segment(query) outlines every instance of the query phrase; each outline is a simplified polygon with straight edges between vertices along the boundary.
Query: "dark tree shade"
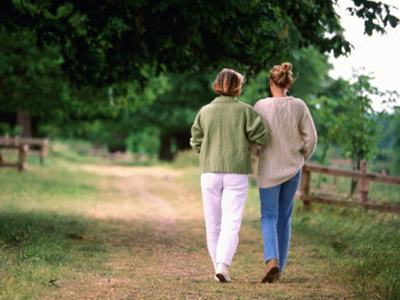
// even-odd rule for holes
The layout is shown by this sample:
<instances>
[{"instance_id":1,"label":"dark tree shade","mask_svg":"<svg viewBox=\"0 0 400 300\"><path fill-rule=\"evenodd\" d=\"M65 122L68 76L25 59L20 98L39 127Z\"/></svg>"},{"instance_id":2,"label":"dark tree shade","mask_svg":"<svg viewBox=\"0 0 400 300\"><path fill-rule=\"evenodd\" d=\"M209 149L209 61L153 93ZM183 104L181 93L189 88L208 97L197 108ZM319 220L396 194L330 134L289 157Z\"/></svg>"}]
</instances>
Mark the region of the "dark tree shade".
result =
<instances>
[{"instance_id":1,"label":"dark tree shade","mask_svg":"<svg viewBox=\"0 0 400 300\"><path fill-rule=\"evenodd\" d=\"M350 52L351 46L343 37L339 19L334 10L335 0L301 0L293 1L271 0L217 0L213 1L193 0L128 0L120 1L98 0L1 0L0 25L4 25L9 31L18 31L25 27L36 33L39 43L53 44L59 47L64 59L63 67L73 81L79 84L88 84L102 86L125 80L134 80L146 84L145 70L158 73L162 71L177 72L210 68L228 64L254 71L264 67L268 60L308 45L314 45L321 51L333 51L336 56ZM365 20L367 33L383 30L386 25L397 26L399 20L391 14L389 6L365 0L353 0L352 13Z\"/></svg>"}]
</instances>

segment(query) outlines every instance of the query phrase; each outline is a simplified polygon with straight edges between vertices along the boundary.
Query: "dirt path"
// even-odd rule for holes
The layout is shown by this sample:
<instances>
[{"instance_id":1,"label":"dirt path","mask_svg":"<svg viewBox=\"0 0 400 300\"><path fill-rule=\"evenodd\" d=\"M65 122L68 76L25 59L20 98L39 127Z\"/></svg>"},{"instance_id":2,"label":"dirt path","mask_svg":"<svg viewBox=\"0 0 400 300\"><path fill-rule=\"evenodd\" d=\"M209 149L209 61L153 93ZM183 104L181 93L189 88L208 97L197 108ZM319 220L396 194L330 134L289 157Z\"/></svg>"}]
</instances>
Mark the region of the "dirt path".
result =
<instances>
[{"instance_id":1,"label":"dirt path","mask_svg":"<svg viewBox=\"0 0 400 300\"><path fill-rule=\"evenodd\" d=\"M187 184L186 175L182 170L175 170L165 167L142 167L96 166L83 166L83 171L99 173L102 177L100 185L104 194L95 207L87 213L88 217L96 219L102 240L110 251L107 261L100 262L104 268L104 272L88 272L75 279L59 281L59 289L45 299L233 299L237 300L242 299L356 299L349 291L326 275L327 266L318 259L315 249L308 248L306 242L294 237L286 273L282 280L274 284L264 284L258 283L263 274L262 249L258 228L254 226L255 222L254 216L246 216L241 233L241 242L231 269L233 282L229 284L219 284L213 281L211 263L206 250L200 193L199 189Z\"/></svg>"}]
</instances>

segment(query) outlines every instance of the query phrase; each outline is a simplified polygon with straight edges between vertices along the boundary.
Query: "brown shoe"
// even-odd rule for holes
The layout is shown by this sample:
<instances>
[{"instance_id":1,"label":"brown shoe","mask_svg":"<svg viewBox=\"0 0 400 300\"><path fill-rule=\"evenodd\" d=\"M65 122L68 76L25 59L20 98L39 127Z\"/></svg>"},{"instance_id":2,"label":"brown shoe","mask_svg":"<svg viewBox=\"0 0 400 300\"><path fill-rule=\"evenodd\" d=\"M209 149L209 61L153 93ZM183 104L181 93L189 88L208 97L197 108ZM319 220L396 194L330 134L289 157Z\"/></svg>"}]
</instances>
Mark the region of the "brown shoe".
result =
<instances>
[{"instance_id":1,"label":"brown shoe","mask_svg":"<svg viewBox=\"0 0 400 300\"><path fill-rule=\"evenodd\" d=\"M277 259L273 258L274 259L271 259L266 263L267 267L266 274L262 280L262 283L267 283L265 282L271 283L280 278L280 269L279 264Z\"/></svg>"}]
</instances>

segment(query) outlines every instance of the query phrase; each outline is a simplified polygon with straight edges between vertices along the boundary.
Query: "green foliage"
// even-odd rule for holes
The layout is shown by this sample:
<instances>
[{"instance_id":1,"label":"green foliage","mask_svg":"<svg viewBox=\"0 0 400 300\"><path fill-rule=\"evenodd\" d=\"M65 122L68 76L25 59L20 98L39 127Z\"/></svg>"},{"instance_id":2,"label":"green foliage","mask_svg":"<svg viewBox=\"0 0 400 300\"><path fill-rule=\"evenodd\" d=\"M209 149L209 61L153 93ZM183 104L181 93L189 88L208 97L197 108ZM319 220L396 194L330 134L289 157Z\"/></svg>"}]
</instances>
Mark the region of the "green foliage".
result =
<instances>
[{"instance_id":1,"label":"green foliage","mask_svg":"<svg viewBox=\"0 0 400 300\"><path fill-rule=\"evenodd\" d=\"M259 72L256 76L249 76L245 85L244 86L244 92L241 100L253 105L258 100L269 96L269 74L268 70L274 65L282 63L284 61L288 61L292 63L295 78L297 78L295 82L292 86L289 94L305 100L316 98L319 94L324 93L329 83L330 78L327 74L332 67L328 62L328 58L326 55L322 54L314 47L308 47L306 48L294 51L290 56L276 58L268 64L267 69Z\"/></svg>"},{"instance_id":2,"label":"green foliage","mask_svg":"<svg viewBox=\"0 0 400 300\"><path fill-rule=\"evenodd\" d=\"M149 76L143 75L142 70L149 67L157 73L166 72L196 71L207 66L224 66L232 64L236 67L243 66L256 71L264 68L266 63L278 53L285 54L308 45L314 45L322 51L332 51L338 56L350 52L351 45L343 38L343 30L334 9L335 1L261 1L200 1L188 0L170 1L136 0L116 1L101 0L95 1L62 0L58 1L42 0L4 0L0 12L1 25L5 25L11 33L25 28L36 34L41 44L54 45L59 48L63 58L63 68L75 83L108 86L114 83L134 80L146 85ZM355 6L353 10L356 16L364 19L367 32L382 31L386 25L397 26L398 19L391 14L391 8L381 3L372 6L369 0L353 0Z\"/></svg>"},{"instance_id":3,"label":"green foliage","mask_svg":"<svg viewBox=\"0 0 400 300\"><path fill-rule=\"evenodd\" d=\"M154 153L163 148L161 155L166 154L170 159L177 150L185 149L189 147L190 128L197 112L201 106L211 101L216 95L211 92L211 83L214 77L208 73L203 73L191 74L185 73L183 74L168 74L166 81L168 87L161 93L157 95L155 101L148 101L139 108L141 109L127 111L120 110L115 119L107 121L103 120L101 122L110 124L110 128L104 128L104 135L108 131L120 133L116 135L111 136L106 140L99 141L99 134L94 133L90 139L105 144L109 144L119 138L122 143L128 143L133 151L141 153L146 150L149 153ZM136 144L143 143L143 145Z\"/></svg>"},{"instance_id":4,"label":"green foliage","mask_svg":"<svg viewBox=\"0 0 400 300\"><path fill-rule=\"evenodd\" d=\"M205 73L190 74L186 73L182 74L169 74L169 90L165 93L159 96L155 102L142 106L132 117L137 120L140 126L149 124L157 126L164 133L169 133L177 131L185 131L190 127L199 108L203 105L208 104L216 95L212 92L211 87L215 74Z\"/></svg>"},{"instance_id":5,"label":"green foliage","mask_svg":"<svg viewBox=\"0 0 400 300\"><path fill-rule=\"evenodd\" d=\"M17 126L13 127L6 123L0 123L0 136L11 136L11 137L20 135L22 131L22 128L19 126Z\"/></svg>"},{"instance_id":6,"label":"green foliage","mask_svg":"<svg viewBox=\"0 0 400 300\"><path fill-rule=\"evenodd\" d=\"M310 47L297 51L293 54L293 58L289 59L292 63L295 76L297 78L291 89L290 94L306 100L315 98L319 95L324 93L326 89L329 85L331 80L328 73L333 67L328 61L328 56L320 53L313 47Z\"/></svg>"},{"instance_id":7,"label":"green foliage","mask_svg":"<svg viewBox=\"0 0 400 300\"><path fill-rule=\"evenodd\" d=\"M391 125L391 132L393 133L394 137L393 143L392 147L394 155L394 161L392 166L392 170L395 175L400 176L400 107L395 107L393 119L393 121Z\"/></svg>"},{"instance_id":8,"label":"green foliage","mask_svg":"<svg viewBox=\"0 0 400 300\"><path fill-rule=\"evenodd\" d=\"M361 160L368 160L376 154L376 145L380 135L380 125L376 120L384 113L380 112L376 112L372 106L372 97L375 95L384 97L384 93L380 92L370 84L371 77L367 75L359 75L355 74L355 83L350 84L346 96L343 100L346 109L338 116L337 121L340 127L340 145L344 157L350 158L357 163L358 169Z\"/></svg>"},{"instance_id":9,"label":"green foliage","mask_svg":"<svg viewBox=\"0 0 400 300\"><path fill-rule=\"evenodd\" d=\"M9 33L4 27L0 27L0 43L2 46L0 50L0 111L14 112L20 109L30 111L33 115L56 114L56 110L60 111L65 108L69 100L68 95L68 85L65 81L66 79L61 72L60 67L63 61L56 48L52 47L48 47L40 48L36 46L36 40L35 35L27 30Z\"/></svg>"},{"instance_id":10,"label":"green foliage","mask_svg":"<svg viewBox=\"0 0 400 300\"><path fill-rule=\"evenodd\" d=\"M41 118L45 123L50 121L63 122L67 120L78 118L89 118L95 116L113 116L122 109L135 109L143 103L150 103L161 93L167 89L167 81L165 76L150 77L155 73L150 67L143 68L140 73L147 78L146 86L142 86L137 82L121 82L102 88L94 88L90 86L77 87L69 82L62 67L64 60L58 47L42 45L39 47L36 34L28 30L14 31L9 32L5 27L0 27L0 42L2 46L0 50L0 111L11 113L21 110L29 111L34 117Z\"/></svg>"},{"instance_id":11,"label":"green foliage","mask_svg":"<svg viewBox=\"0 0 400 300\"><path fill-rule=\"evenodd\" d=\"M390 14L390 9L396 8L392 6L381 2L367 1L354 0L355 7L347 8L351 15L355 15L365 20L365 24L364 33L371 36L374 31L381 33L385 33L385 26L389 25L394 28L399 24L399 19L396 17Z\"/></svg>"},{"instance_id":12,"label":"green foliage","mask_svg":"<svg viewBox=\"0 0 400 300\"><path fill-rule=\"evenodd\" d=\"M160 146L159 133L160 128L154 127L146 127L141 131L136 131L130 133L126 140L127 146L127 150L132 153L143 154L157 154Z\"/></svg>"},{"instance_id":13,"label":"green foliage","mask_svg":"<svg viewBox=\"0 0 400 300\"><path fill-rule=\"evenodd\" d=\"M315 119L320 142L325 147L334 145L340 147L342 157L352 159L359 170L361 160L368 160L374 157L377 153L377 143L381 135L381 119L385 117L386 111L376 112L372 105L372 97L380 97L385 102L391 102L397 97L395 92L382 92L370 84L371 76L355 74L353 83L347 82L341 79L331 82L329 87L325 91L325 95L311 101L313 115Z\"/></svg>"},{"instance_id":14,"label":"green foliage","mask_svg":"<svg viewBox=\"0 0 400 300\"><path fill-rule=\"evenodd\" d=\"M74 90L71 97L80 100L70 102L72 106L69 114L63 115L58 118L42 119L40 129L41 133L52 138L75 138L86 139L93 143L107 146L109 149L124 150L128 147L126 139L130 135L134 136L136 132L141 132L148 123L141 124L133 115L144 105L150 105L161 95L170 89L169 80L166 76L163 75L150 79L147 86L142 88L136 83L122 83L114 85L106 89L100 89L100 92L88 88ZM105 98L96 100L96 96ZM104 92L105 96L100 94Z\"/></svg>"},{"instance_id":15,"label":"green foliage","mask_svg":"<svg viewBox=\"0 0 400 300\"><path fill-rule=\"evenodd\" d=\"M329 98L326 96L322 96L309 103L314 106L313 112L313 116L316 126L319 137L319 141L324 145L332 144L333 145L337 145L342 133L341 128L346 125L340 123L337 117L342 113L345 108L342 103L334 99Z\"/></svg>"}]
</instances>

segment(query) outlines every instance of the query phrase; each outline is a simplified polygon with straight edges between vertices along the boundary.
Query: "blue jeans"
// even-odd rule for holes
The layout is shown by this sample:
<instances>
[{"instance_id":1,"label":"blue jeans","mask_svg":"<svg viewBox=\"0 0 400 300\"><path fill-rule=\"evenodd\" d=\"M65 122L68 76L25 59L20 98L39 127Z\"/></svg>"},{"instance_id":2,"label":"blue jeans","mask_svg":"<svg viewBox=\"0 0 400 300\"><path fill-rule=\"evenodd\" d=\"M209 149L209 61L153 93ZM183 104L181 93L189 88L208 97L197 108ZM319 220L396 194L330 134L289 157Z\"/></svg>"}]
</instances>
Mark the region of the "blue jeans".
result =
<instances>
[{"instance_id":1,"label":"blue jeans","mask_svg":"<svg viewBox=\"0 0 400 300\"><path fill-rule=\"evenodd\" d=\"M261 226L264 245L264 255L266 263L270 259L274 258L278 259L281 271L282 273L285 267L289 248L291 232L291 218L293 210L294 198L301 175L301 169L295 176L283 183L270 188L259 188L261 207Z\"/></svg>"}]
</instances>

